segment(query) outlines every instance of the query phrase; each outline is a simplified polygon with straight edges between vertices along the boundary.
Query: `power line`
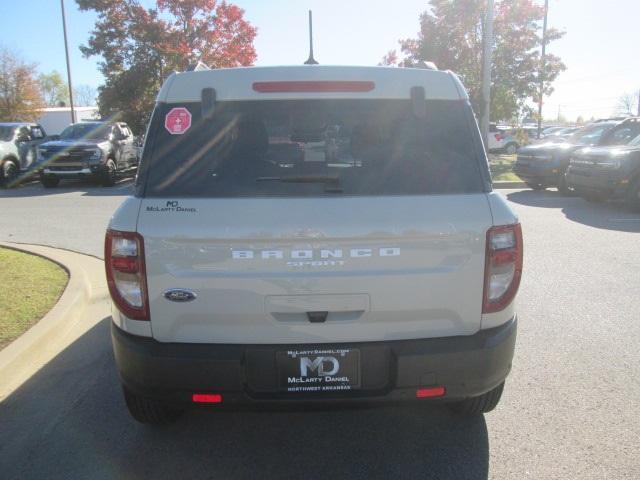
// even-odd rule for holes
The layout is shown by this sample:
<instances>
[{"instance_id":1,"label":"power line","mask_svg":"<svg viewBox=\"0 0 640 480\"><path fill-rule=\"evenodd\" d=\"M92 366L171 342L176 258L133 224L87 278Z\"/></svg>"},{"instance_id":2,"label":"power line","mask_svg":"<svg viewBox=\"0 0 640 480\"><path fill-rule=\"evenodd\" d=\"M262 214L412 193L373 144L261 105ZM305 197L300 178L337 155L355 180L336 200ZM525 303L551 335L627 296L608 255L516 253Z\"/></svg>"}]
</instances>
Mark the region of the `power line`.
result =
<instances>
[{"instance_id":1,"label":"power line","mask_svg":"<svg viewBox=\"0 0 640 480\"><path fill-rule=\"evenodd\" d=\"M630 72L636 72L639 70L636 68L626 69L617 71L617 73L610 72L606 74L592 75L580 77L572 79L564 80L558 80L554 81L554 84L564 84L579 83L591 80L613 78L618 78Z\"/></svg>"}]
</instances>

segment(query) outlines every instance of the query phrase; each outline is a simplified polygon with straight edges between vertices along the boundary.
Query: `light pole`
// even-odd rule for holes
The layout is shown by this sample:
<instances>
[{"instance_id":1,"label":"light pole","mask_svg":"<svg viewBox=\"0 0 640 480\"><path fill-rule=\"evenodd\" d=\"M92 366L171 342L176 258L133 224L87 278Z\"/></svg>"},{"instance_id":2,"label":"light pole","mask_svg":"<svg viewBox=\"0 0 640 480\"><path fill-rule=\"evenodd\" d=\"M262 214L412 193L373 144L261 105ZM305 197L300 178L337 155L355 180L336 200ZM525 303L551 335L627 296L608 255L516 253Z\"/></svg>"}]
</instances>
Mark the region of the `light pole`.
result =
<instances>
[{"instance_id":1,"label":"light pole","mask_svg":"<svg viewBox=\"0 0 640 480\"><path fill-rule=\"evenodd\" d=\"M542 115L543 101L545 68L546 44L547 19L548 9L548 0L545 0L544 12L543 29L542 41L541 62L539 74L539 83L540 81L539 90L538 121L538 127L537 136L538 140L541 136L542 124Z\"/></svg>"},{"instance_id":2,"label":"light pole","mask_svg":"<svg viewBox=\"0 0 640 480\"><path fill-rule=\"evenodd\" d=\"M482 97L483 105L481 121L481 132L485 143L485 147L488 151L489 145L490 105L491 72L493 37L493 19L494 13L493 4L493 0L488 0L485 21L485 25L483 39L483 57L482 80Z\"/></svg>"},{"instance_id":3,"label":"light pole","mask_svg":"<svg viewBox=\"0 0 640 480\"><path fill-rule=\"evenodd\" d=\"M65 50L68 81L69 95L71 114L71 119L72 123L76 122L73 100L73 92L71 74L69 56L67 36L66 23L65 13L64 0L61 0L61 6L63 29Z\"/></svg>"}]
</instances>

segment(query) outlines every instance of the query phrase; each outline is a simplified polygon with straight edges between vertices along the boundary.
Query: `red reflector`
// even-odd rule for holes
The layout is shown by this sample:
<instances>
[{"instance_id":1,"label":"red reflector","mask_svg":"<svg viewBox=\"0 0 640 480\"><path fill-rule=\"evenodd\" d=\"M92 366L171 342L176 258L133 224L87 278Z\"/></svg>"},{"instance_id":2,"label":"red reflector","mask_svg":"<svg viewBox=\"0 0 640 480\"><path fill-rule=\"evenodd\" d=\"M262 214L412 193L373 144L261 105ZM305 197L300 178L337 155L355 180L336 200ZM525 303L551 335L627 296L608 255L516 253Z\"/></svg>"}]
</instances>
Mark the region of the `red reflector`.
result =
<instances>
[{"instance_id":1,"label":"red reflector","mask_svg":"<svg viewBox=\"0 0 640 480\"><path fill-rule=\"evenodd\" d=\"M111 262L113 268L118 271L126 273L134 273L138 272L138 262L137 257L112 257Z\"/></svg>"},{"instance_id":2,"label":"red reflector","mask_svg":"<svg viewBox=\"0 0 640 480\"><path fill-rule=\"evenodd\" d=\"M425 398L440 397L445 395L445 387L441 386L436 387L416 389L416 398Z\"/></svg>"},{"instance_id":3,"label":"red reflector","mask_svg":"<svg viewBox=\"0 0 640 480\"><path fill-rule=\"evenodd\" d=\"M498 251L493 254L492 258L492 262L494 266L507 264L517 262L517 253L511 249L506 251Z\"/></svg>"},{"instance_id":4,"label":"red reflector","mask_svg":"<svg viewBox=\"0 0 640 480\"><path fill-rule=\"evenodd\" d=\"M375 89L375 83L371 81L276 81L274 82L255 82L252 86L254 91L262 93L277 93L300 92L367 92Z\"/></svg>"},{"instance_id":5,"label":"red reflector","mask_svg":"<svg viewBox=\"0 0 640 480\"><path fill-rule=\"evenodd\" d=\"M199 394L197 393L192 395L192 399L194 403L222 403L222 395L218 394L207 394L201 393Z\"/></svg>"}]
</instances>

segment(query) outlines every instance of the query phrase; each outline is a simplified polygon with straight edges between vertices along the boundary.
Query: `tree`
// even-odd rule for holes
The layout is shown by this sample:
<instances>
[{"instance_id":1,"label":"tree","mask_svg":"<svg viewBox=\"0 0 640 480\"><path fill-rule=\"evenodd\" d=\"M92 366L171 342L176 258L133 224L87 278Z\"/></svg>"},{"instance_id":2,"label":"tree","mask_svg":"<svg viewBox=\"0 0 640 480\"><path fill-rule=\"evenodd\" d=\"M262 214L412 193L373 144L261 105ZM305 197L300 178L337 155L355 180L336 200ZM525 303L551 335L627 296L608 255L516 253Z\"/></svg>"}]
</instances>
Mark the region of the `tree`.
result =
<instances>
[{"instance_id":1,"label":"tree","mask_svg":"<svg viewBox=\"0 0 640 480\"><path fill-rule=\"evenodd\" d=\"M625 93L619 97L618 102L616 106L616 113L620 115L629 116L634 116L638 111L639 95L638 91L633 93Z\"/></svg>"},{"instance_id":2,"label":"tree","mask_svg":"<svg viewBox=\"0 0 640 480\"><path fill-rule=\"evenodd\" d=\"M377 65L380 66L396 66L398 65L400 61L396 50L390 50L382 59L382 61Z\"/></svg>"},{"instance_id":3,"label":"tree","mask_svg":"<svg viewBox=\"0 0 640 480\"><path fill-rule=\"evenodd\" d=\"M201 61L213 68L251 65L257 59L253 43L257 30L244 19L244 11L234 5L214 0L156 0L155 8L146 8L137 0L123 0L116 2L108 0L76 0L82 11L93 10L98 14L98 18L87 44L80 48L86 57L101 56L99 67L105 78L105 84L98 89L98 105L100 113L103 117L117 116L128 123L136 134L144 131L152 110L157 93L164 79L172 72L185 70L190 64Z\"/></svg>"},{"instance_id":4,"label":"tree","mask_svg":"<svg viewBox=\"0 0 640 480\"><path fill-rule=\"evenodd\" d=\"M89 85L81 84L74 88L74 105L81 106L94 106L96 101L97 93L96 89Z\"/></svg>"},{"instance_id":5,"label":"tree","mask_svg":"<svg viewBox=\"0 0 640 480\"><path fill-rule=\"evenodd\" d=\"M542 44L540 26L544 13L543 7L534 4L532 0L504 0L496 2L495 10L493 62L492 69L491 118L496 121L510 119L525 112L528 100L538 101L539 95L540 48ZM480 116L482 102L481 87L483 23L486 0L430 0L430 8L420 16L421 29L416 39L407 39L399 41L403 58L396 63L400 66L413 66L422 61L433 61L439 68L452 70L459 75L467 88L476 113ZM553 92L552 83L566 67L556 55L547 53L543 75L545 96ZM547 31L547 44L562 37L564 33L550 27ZM397 57L395 51L390 51L383 61Z\"/></svg>"},{"instance_id":6,"label":"tree","mask_svg":"<svg viewBox=\"0 0 640 480\"><path fill-rule=\"evenodd\" d=\"M0 121L33 121L39 118L44 104L36 77L36 65L27 63L20 59L17 55L6 49L0 49Z\"/></svg>"},{"instance_id":7,"label":"tree","mask_svg":"<svg viewBox=\"0 0 640 480\"><path fill-rule=\"evenodd\" d=\"M69 103L69 92L67 83L63 79L60 73L55 70L48 74L40 74L38 78L41 94L47 106L57 106L62 103L67 104Z\"/></svg>"}]
</instances>

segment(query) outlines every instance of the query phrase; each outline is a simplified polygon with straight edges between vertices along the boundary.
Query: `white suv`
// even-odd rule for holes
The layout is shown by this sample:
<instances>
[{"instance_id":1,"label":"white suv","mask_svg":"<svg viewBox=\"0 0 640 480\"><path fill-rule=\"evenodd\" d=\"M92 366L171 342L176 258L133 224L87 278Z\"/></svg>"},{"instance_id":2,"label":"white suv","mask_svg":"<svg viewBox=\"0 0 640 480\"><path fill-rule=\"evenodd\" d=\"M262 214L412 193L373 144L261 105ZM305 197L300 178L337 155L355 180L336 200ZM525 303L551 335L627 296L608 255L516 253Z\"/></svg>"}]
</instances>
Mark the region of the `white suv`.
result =
<instances>
[{"instance_id":1,"label":"white suv","mask_svg":"<svg viewBox=\"0 0 640 480\"><path fill-rule=\"evenodd\" d=\"M488 139L488 151L504 153L510 155L517 153L519 145L515 137L509 133L508 133L506 128L500 128L494 124L490 124Z\"/></svg>"},{"instance_id":2,"label":"white suv","mask_svg":"<svg viewBox=\"0 0 640 480\"><path fill-rule=\"evenodd\" d=\"M107 231L105 250L106 271L113 303L113 346L128 408L135 419L153 424L172 420L185 408L198 405L216 409L227 406L297 402L420 402L430 400L445 402L458 412L472 414L490 411L498 403L513 356L516 333L515 298L522 272L522 239L519 221L501 196L493 192L486 156L467 96L458 78L450 72L403 68L299 66L186 72L172 75L161 89L148 131L135 191L116 212Z\"/></svg>"}]
</instances>

